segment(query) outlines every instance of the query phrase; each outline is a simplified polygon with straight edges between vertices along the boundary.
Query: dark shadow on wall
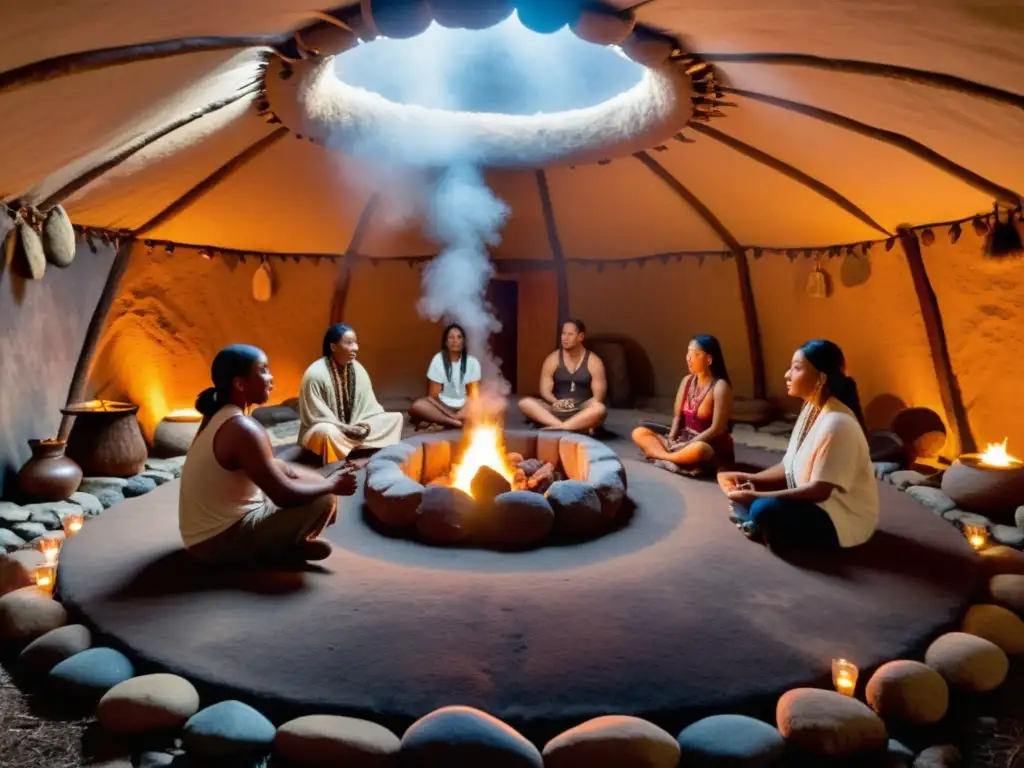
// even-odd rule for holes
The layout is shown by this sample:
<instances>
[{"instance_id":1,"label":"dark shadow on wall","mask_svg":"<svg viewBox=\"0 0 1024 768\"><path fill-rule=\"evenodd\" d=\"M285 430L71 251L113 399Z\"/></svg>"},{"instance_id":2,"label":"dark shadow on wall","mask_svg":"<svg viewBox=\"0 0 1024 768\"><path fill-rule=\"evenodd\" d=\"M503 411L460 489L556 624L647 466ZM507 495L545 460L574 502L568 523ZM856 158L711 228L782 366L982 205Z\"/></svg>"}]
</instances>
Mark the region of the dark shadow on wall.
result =
<instances>
[{"instance_id":1,"label":"dark shadow on wall","mask_svg":"<svg viewBox=\"0 0 1024 768\"><path fill-rule=\"evenodd\" d=\"M99 299L115 254L114 247L96 243L96 254L83 242L78 245L75 259L69 267L60 269L48 264L44 278L38 281L24 279L6 264L0 272L0 499L14 489L14 476L30 455L27 440L55 435L60 424L61 412L90 319Z\"/></svg>"},{"instance_id":2,"label":"dark shadow on wall","mask_svg":"<svg viewBox=\"0 0 1024 768\"><path fill-rule=\"evenodd\" d=\"M586 346L595 352L605 364L608 383L607 405L614 408L633 408L639 399L653 397L655 393L655 378L653 365L645 349L634 338L621 334L596 333L587 336Z\"/></svg>"}]
</instances>

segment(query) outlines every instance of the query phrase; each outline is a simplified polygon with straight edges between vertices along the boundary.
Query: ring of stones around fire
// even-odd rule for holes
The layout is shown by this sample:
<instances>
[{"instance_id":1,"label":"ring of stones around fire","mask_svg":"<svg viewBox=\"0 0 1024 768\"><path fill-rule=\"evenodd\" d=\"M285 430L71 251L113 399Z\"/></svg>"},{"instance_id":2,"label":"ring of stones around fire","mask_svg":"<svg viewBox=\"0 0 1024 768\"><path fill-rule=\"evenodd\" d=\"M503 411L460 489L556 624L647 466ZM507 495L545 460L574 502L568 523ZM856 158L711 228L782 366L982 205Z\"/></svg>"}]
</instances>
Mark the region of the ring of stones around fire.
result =
<instances>
[{"instance_id":1,"label":"ring of stones around fire","mask_svg":"<svg viewBox=\"0 0 1024 768\"><path fill-rule=\"evenodd\" d=\"M510 464L516 471L515 486L495 471L482 469L474 478L471 495L450 486L449 473L459 457L461 434L420 436L379 451L367 465L365 506L376 522L392 532L410 535L430 544L492 546L500 548L534 547L553 536L578 540L598 536L621 524L626 512L627 477L622 462L614 451L591 437L556 432L546 433L511 430L504 432L504 444Z\"/></svg>"}]
</instances>

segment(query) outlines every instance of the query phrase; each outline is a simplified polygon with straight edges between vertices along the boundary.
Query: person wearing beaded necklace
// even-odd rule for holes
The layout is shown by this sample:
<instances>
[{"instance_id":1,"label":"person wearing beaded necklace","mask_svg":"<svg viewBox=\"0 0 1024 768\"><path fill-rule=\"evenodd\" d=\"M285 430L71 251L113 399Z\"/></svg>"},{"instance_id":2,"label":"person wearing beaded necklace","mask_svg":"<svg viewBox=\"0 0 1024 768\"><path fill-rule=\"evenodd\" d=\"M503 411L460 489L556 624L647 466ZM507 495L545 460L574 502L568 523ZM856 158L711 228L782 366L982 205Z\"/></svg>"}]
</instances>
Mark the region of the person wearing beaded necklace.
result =
<instances>
[{"instance_id":1,"label":"person wearing beaded necklace","mask_svg":"<svg viewBox=\"0 0 1024 768\"><path fill-rule=\"evenodd\" d=\"M355 331L347 325L340 323L330 326L324 338L321 357L307 368L300 385L299 400L300 423L299 444L326 465L346 459L351 452L378 449L400 441L404 419L401 413L386 412L376 399L369 375L366 370L356 359L359 347Z\"/></svg>"},{"instance_id":2,"label":"person wearing beaded necklace","mask_svg":"<svg viewBox=\"0 0 1024 768\"><path fill-rule=\"evenodd\" d=\"M701 474L731 467L734 461L734 445L728 430L733 401L731 385L720 344L713 335L697 335L690 340L687 350L686 360L689 374L683 378L677 391L672 424L666 438L647 426L639 426L632 433L632 440L654 464L670 471L691 474Z\"/></svg>"},{"instance_id":3,"label":"person wearing beaded necklace","mask_svg":"<svg viewBox=\"0 0 1024 768\"><path fill-rule=\"evenodd\" d=\"M878 490L868 446L856 383L846 372L845 358L839 347L827 339L806 342L795 353L785 377L789 394L805 400L782 463L755 474L732 472L719 474L719 482L735 509L731 519L750 539L767 543L769 547L840 548L855 547L868 541L877 529L879 516Z\"/></svg>"}]
</instances>

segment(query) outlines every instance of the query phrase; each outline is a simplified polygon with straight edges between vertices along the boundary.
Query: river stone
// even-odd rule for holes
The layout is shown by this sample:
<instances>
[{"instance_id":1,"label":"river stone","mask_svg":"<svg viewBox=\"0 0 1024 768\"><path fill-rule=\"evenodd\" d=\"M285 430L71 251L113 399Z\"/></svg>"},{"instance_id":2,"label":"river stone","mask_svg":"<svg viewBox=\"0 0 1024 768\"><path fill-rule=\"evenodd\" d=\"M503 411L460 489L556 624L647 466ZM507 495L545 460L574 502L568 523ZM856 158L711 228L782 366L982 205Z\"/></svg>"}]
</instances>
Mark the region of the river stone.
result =
<instances>
[{"instance_id":1,"label":"river stone","mask_svg":"<svg viewBox=\"0 0 1024 768\"><path fill-rule=\"evenodd\" d=\"M945 520L963 525L974 525L983 526L987 528L991 525L991 521L985 516L955 508L942 513L942 516Z\"/></svg>"},{"instance_id":2,"label":"river stone","mask_svg":"<svg viewBox=\"0 0 1024 768\"><path fill-rule=\"evenodd\" d=\"M158 486L162 485L175 479L175 476L169 472L158 470L150 470L146 469L139 476L153 481Z\"/></svg>"},{"instance_id":3,"label":"river stone","mask_svg":"<svg viewBox=\"0 0 1024 768\"><path fill-rule=\"evenodd\" d=\"M963 632L983 638L995 644L1009 656L1024 656L1024 620L1002 606L987 604L971 605L964 617L961 628Z\"/></svg>"},{"instance_id":4,"label":"river stone","mask_svg":"<svg viewBox=\"0 0 1024 768\"><path fill-rule=\"evenodd\" d=\"M74 655L57 664L49 673L49 688L56 694L92 702L98 699L115 686L134 676L134 668L130 660L120 652L107 647L94 647Z\"/></svg>"},{"instance_id":5,"label":"river stone","mask_svg":"<svg viewBox=\"0 0 1024 768\"><path fill-rule=\"evenodd\" d=\"M596 491L589 483L581 480L566 480L553 483L546 493L546 498L554 513L554 523L557 531L570 535L593 535L601 526L603 521L601 504Z\"/></svg>"},{"instance_id":6,"label":"river stone","mask_svg":"<svg viewBox=\"0 0 1024 768\"><path fill-rule=\"evenodd\" d=\"M1015 525L1019 528L1024 529L1024 505L1018 507L1015 511L1014 518Z\"/></svg>"},{"instance_id":7,"label":"river stone","mask_svg":"<svg viewBox=\"0 0 1024 768\"><path fill-rule=\"evenodd\" d=\"M949 632L935 639L925 652L925 663L939 673L951 687L971 692L982 693L995 689L1005 680L1009 669L1009 661L1005 652L989 640L962 632Z\"/></svg>"},{"instance_id":8,"label":"river stone","mask_svg":"<svg viewBox=\"0 0 1024 768\"><path fill-rule=\"evenodd\" d=\"M877 479L885 481L892 474L900 470L900 464L893 462L874 462L875 475Z\"/></svg>"},{"instance_id":9,"label":"river stone","mask_svg":"<svg viewBox=\"0 0 1024 768\"><path fill-rule=\"evenodd\" d=\"M1000 603L1014 611L1019 615L1024 616L1024 575L1003 574L994 576L989 580L989 594L995 602Z\"/></svg>"},{"instance_id":10,"label":"river stone","mask_svg":"<svg viewBox=\"0 0 1024 768\"><path fill-rule=\"evenodd\" d=\"M918 755L913 764L913 768L952 768L961 764L962 757L960 752L954 745L940 745L926 748Z\"/></svg>"},{"instance_id":11,"label":"river stone","mask_svg":"<svg viewBox=\"0 0 1024 768\"><path fill-rule=\"evenodd\" d=\"M145 470L156 470L168 472L175 478L180 477L182 468L185 461L185 456L174 457L162 459L158 458L149 458L145 463Z\"/></svg>"},{"instance_id":12,"label":"river stone","mask_svg":"<svg viewBox=\"0 0 1024 768\"><path fill-rule=\"evenodd\" d=\"M434 711L413 723L403 735L401 743L402 768L483 768L543 768L543 760L539 751L524 737L505 723L479 710L464 706L447 706Z\"/></svg>"},{"instance_id":13,"label":"river stone","mask_svg":"<svg viewBox=\"0 0 1024 768\"><path fill-rule=\"evenodd\" d=\"M857 699L827 690L804 688L788 690L779 700L776 709L778 730L788 743L809 753L834 757L860 755L884 751L888 740L885 724L877 714Z\"/></svg>"},{"instance_id":14,"label":"river stone","mask_svg":"<svg viewBox=\"0 0 1024 768\"><path fill-rule=\"evenodd\" d=\"M949 702L948 686L940 674L925 664L910 660L895 660L882 665L868 681L865 691L865 698L869 706L887 722L898 721L914 724L930 724L938 722L945 716Z\"/></svg>"},{"instance_id":15,"label":"river stone","mask_svg":"<svg viewBox=\"0 0 1024 768\"><path fill-rule=\"evenodd\" d=\"M499 495L495 500L494 510L493 537L498 543L513 546L524 546L537 543L548 537L555 523L555 514L547 499L541 494L529 491L511 491Z\"/></svg>"},{"instance_id":16,"label":"river stone","mask_svg":"<svg viewBox=\"0 0 1024 768\"><path fill-rule=\"evenodd\" d=\"M99 499L93 494L81 491L79 491L71 495L68 501L79 506L84 513L89 516L93 516L101 514L104 508Z\"/></svg>"},{"instance_id":17,"label":"river stone","mask_svg":"<svg viewBox=\"0 0 1024 768\"><path fill-rule=\"evenodd\" d=\"M37 549L32 547L12 552L8 554L0 555L0 596L24 587L35 586L35 571L37 567L44 564L43 554Z\"/></svg>"},{"instance_id":18,"label":"river stone","mask_svg":"<svg viewBox=\"0 0 1024 768\"><path fill-rule=\"evenodd\" d=\"M906 493L934 512L940 515L956 508L956 503L945 494L941 489L924 486L911 486L906 489Z\"/></svg>"},{"instance_id":19,"label":"river stone","mask_svg":"<svg viewBox=\"0 0 1024 768\"><path fill-rule=\"evenodd\" d=\"M900 470L892 473L888 477L888 482L896 487L900 490L905 490L912 486L918 486L927 485L931 482L928 476L914 470Z\"/></svg>"},{"instance_id":20,"label":"river stone","mask_svg":"<svg viewBox=\"0 0 1024 768\"><path fill-rule=\"evenodd\" d=\"M616 768L621 765L638 768L675 768L679 762L680 746L669 733L647 721L632 716L602 716L587 721L558 735L546 744L542 752L545 768Z\"/></svg>"},{"instance_id":21,"label":"river stone","mask_svg":"<svg viewBox=\"0 0 1024 768\"><path fill-rule=\"evenodd\" d=\"M995 545L983 549L979 553L985 573L989 576L1001 574L1015 574L1024 575L1024 553L1003 545Z\"/></svg>"},{"instance_id":22,"label":"river stone","mask_svg":"<svg viewBox=\"0 0 1024 768\"><path fill-rule=\"evenodd\" d=\"M108 509L119 503L123 502L125 499L124 495L118 489L110 488L97 490L95 496L103 509Z\"/></svg>"},{"instance_id":23,"label":"river stone","mask_svg":"<svg viewBox=\"0 0 1024 768\"><path fill-rule=\"evenodd\" d=\"M22 538L27 542L32 542L47 532L46 526L42 523L36 522L26 522L24 523L16 523L10 528L14 533Z\"/></svg>"},{"instance_id":24,"label":"river stone","mask_svg":"<svg viewBox=\"0 0 1024 768\"><path fill-rule=\"evenodd\" d=\"M403 528L412 525L416 520L417 510L423 498L424 487L407 476L402 470L397 462L386 462L367 471L365 485L365 494L366 502L370 509L380 521L394 528Z\"/></svg>"},{"instance_id":25,"label":"river stone","mask_svg":"<svg viewBox=\"0 0 1024 768\"><path fill-rule=\"evenodd\" d=\"M1015 526L1011 526L999 524L992 524L989 529L990 534L993 539L1001 544L1018 549L1024 548L1024 530Z\"/></svg>"},{"instance_id":26,"label":"river stone","mask_svg":"<svg viewBox=\"0 0 1024 768\"><path fill-rule=\"evenodd\" d=\"M206 708L189 718L183 729L183 739L186 749L202 757L237 757L266 754L272 747L275 736L275 728L269 720L256 710L240 701L226 700Z\"/></svg>"},{"instance_id":27,"label":"river stone","mask_svg":"<svg viewBox=\"0 0 1024 768\"><path fill-rule=\"evenodd\" d=\"M511 490L511 483L502 474L488 466L483 466L476 472L470 483L471 495L481 507L492 508L495 500L498 496Z\"/></svg>"},{"instance_id":28,"label":"river stone","mask_svg":"<svg viewBox=\"0 0 1024 768\"><path fill-rule=\"evenodd\" d=\"M690 725L679 734L678 741L681 749L682 765L697 768L716 766L733 766L737 768L767 768L779 763L785 752L786 744L778 729L762 721L747 716L726 714L707 717Z\"/></svg>"},{"instance_id":29,"label":"river stone","mask_svg":"<svg viewBox=\"0 0 1024 768\"><path fill-rule=\"evenodd\" d=\"M5 501L0 501L0 524L8 527L16 523L28 522L31 513L23 507L14 503Z\"/></svg>"},{"instance_id":30,"label":"river stone","mask_svg":"<svg viewBox=\"0 0 1024 768\"><path fill-rule=\"evenodd\" d=\"M26 541L12 531L5 528L0 528L0 549L5 553L13 552L25 545Z\"/></svg>"},{"instance_id":31,"label":"river stone","mask_svg":"<svg viewBox=\"0 0 1024 768\"><path fill-rule=\"evenodd\" d=\"M132 498L144 495L156 489L157 483L150 478L144 477L139 474L127 480L121 491L125 498Z\"/></svg>"},{"instance_id":32,"label":"river stone","mask_svg":"<svg viewBox=\"0 0 1024 768\"><path fill-rule=\"evenodd\" d=\"M480 523L477 504L473 498L461 490L447 486L433 485L421 491L421 500L415 511L415 521L418 533L425 541L436 544L453 544L466 541L476 533Z\"/></svg>"},{"instance_id":33,"label":"river stone","mask_svg":"<svg viewBox=\"0 0 1024 768\"><path fill-rule=\"evenodd\" d=\"M167 730L180 727L199 710L200 700L198 692L188 680L172 674L157 673L136 677L117 684L105 693L97 705L96 715L101 727L116 733L144 733Z\"/></svg>"},{"instance_id":34,"label":"river stone","mask_svg":"<svg viewBox=\"0 0 1024 768\"><path fill-rule=\"evenodd\" d=\"M8 639L20 644L29 642L53 630L65 625L68 620L68 614L62 605L34 586L29 586L14 590L0 597L0 638Z\"/></svg>"},{"instance_id":35,"label":"river stone","mask_svg":"<svg viewBox=\"0 0 1024 768\"><path fill-rule=\"evenodd\" d=\"M277 730L274 742L274 752L285 760L301 765L344 766L351 768L394 768L402 741L387 728L372 722L343 716L314 715L297 718L281 725Z\"/></svg>"},{"instance_id":36,"label":"river stone","mask_svg":"<svg viewBox=\"0 0 1024 768\"><path fill-rule=\"evenodd\" d=\"M60 662L90 648L92 644L92 634L88 628L80 624L71 624L52 630L37 638L24 648L18 658L19 666L34 674L47 674Z\"/></svg>"},{"instance_id":37,"label":"river stone","mask_svg":"<svg viewBox=\"0 0 1024 768\"><path fill-rule=\"evenodd\" d=\"M96 492L107 489L113 489L120 492L124 486L129 481L125 478L105 477L85 477L82 481L78 490L82 492L98 495Z\"/></svg>"},{"instance_id":38,"label":"river stone","mask_svg":"<svg viewBox=\"0 0 1024 768\"><path fill-rule=\"evenodd\" d=\"M627 486L625 470L620 461L603 461L591 465L588 475L587 481L596 491L601 504L602 516L607 519L612 519L618 514L626 495Z\"/></svg>"},{"instance_id":39,"label":"river stone","mask_svg":"<svg viewBox=\"0 0 1024 768\"><path fill-rule=\"evenodd\" d=\"M37 523L43 525L45 529L52 531L62 528L62 522L59 514L43 505L34 505L30 512L30 523Z\"/></svg>"}]
</instances>

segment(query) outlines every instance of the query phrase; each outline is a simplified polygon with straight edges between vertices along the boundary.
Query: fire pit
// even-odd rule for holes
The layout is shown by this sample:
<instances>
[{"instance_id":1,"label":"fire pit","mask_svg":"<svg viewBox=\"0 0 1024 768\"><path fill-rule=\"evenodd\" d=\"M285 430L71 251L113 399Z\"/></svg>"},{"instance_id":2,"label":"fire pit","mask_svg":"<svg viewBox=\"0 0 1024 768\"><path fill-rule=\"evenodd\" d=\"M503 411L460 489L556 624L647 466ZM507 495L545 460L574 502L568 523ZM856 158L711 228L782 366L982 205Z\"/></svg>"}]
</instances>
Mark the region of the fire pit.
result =
<instances>
[{"instance_id":1,"label":"fire pit","mask_svg":"<svg viewBox=\"0 0 1024 768\"><path fill-rule=\"evenodd\" d=\"M375 521L390 531L410 535L427 543L441 545L465 544L503 548L535 546L546 540L593 538L614 529L624 517L627 484L624 467L615 452L594 439L576 435L518 430L503 431L497 424L475 427L467 433L444 433L417 437L378 452L368 464L366 480L366 508Z\"/></svg>"},{"instance_id":2,"label":"fire pit","mask_svg":"<svg viewBox=\"0 0 1024 768\"><path fill-rule=\"evenodd\" d=\"M76 417L68 441L65 454L77 462L86 476L130 477L143 471L148 450L137 420L138 405L129 403L101 400L73 404L61 410L63 414Z\"/></svg>"},{"instance_id":3,"label":"fire pit","mask_svg":"<svg viewBox=\"0 0 1024 768\"><path fill-rule=\"evenodd\" d=\"M941 485L942 491L962 509L986 513L995 521L1013 525L1014 510L1024 503L1024 462L1010 455L1007 450L1007 440L1000 443L989 444L984 452L979 454L965 454L958 458L944 474Z\"/></svg>"}]
</instances>

